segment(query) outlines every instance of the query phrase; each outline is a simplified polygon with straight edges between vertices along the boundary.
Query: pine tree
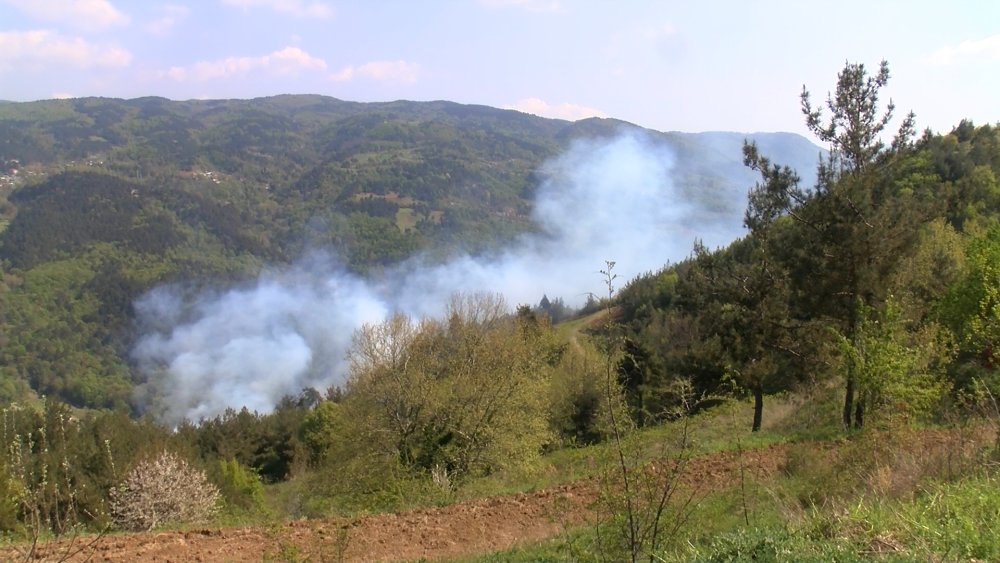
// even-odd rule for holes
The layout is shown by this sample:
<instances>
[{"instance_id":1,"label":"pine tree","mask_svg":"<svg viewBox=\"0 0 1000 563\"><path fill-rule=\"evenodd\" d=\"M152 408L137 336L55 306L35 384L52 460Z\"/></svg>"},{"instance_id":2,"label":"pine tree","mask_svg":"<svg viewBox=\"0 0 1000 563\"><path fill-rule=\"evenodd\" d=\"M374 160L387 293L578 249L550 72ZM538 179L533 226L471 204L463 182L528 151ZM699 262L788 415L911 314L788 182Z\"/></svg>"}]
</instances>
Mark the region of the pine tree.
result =
<instances>
[{"instance_id":1,"label":"pine tree","mask_svg":"<svg viewBox=\"0 0 1000 563\"><path fill-rule=\"evenodd\" d=\"M829 95L826 104L831 116L824 123L822 110L813 107L808 90L803 88L801 104L808 128L822 141L829 143L829 157L819 165L817 186L798 217L805 223L811 274L807 283L811 294L810 307L833 320L844 337L851 341L864 320L859 315L866 311L876 311L885 300L885 278L900 252L915 234L915 222L920 220L919 212L900 213L893 202L892 160L909 149L914 130L914 115L907 115L890 146L886 147L880 138L892 118L895 107L891 100L883 111L879 103L879 94L890 78L888 63L883 61L876 76L869 76L864 65L848 63L839 74L835 92ZM849 367L845 379L845 393L842 420L845 427L862 427L864 419L864 399L856 400L857 375Z\"/></svg>"}]
</instances>

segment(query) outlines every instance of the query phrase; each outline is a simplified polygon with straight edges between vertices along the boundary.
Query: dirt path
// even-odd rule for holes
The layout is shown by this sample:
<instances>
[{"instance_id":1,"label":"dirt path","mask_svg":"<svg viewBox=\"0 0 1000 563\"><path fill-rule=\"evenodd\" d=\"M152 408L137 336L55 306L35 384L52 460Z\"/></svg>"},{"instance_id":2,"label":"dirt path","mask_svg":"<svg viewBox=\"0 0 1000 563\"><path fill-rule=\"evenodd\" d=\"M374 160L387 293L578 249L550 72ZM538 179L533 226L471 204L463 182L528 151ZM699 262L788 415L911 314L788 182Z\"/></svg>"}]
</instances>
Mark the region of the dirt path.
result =
<instances>
[{"instance_id":1,"label":"dirt path","mask_svg":"<svg viewBox=\"0 0 1000 563\"><path fill-rule=\"evenodd\" d=\"M594 520L593 506L599 487L593 478L531 492L474 500L443 507L424 508L401 513L371 515L352 520L326 519L294 522L274 527L254 527L114 535L101 538L95 548L69 560L116 562L150 561L165 562L246 562L267 560L356 561L386 561L442 558L498 551L522 543L554 536L567 529ZM755 479L767 479L782 468L793 445L780 444L744 451L742 457L731 451L700 456L690 459L679 481L697 490L707 491L737 485L741 468ZM907 449L923 454L949 447L956 437L944 431L924 431L907 437ZM49 545L39 554L43 560L61 560L67 551L65 545ZM838 447L835 442L818 442L810 446L818 454ZM10 550L0 550L0 559L13 559Z\"/></svg>"},{"instance_id":2,"label":"dirt path","mask_svg":"<svg viewBox=\"0 0 1000 563\"><path fill-rule=\"evenodd\" d=\"M580 342L580 338L589 338L583 333L590 330L598 329L607 322L608 316L608 311L604 310L600 310L586 317L565 323L572 328L565 332L564 336L574 350L581 355L585 354L585 350L583 346ZM614 316L618 312L612 312Z\"/></svg>"}]
</instances>

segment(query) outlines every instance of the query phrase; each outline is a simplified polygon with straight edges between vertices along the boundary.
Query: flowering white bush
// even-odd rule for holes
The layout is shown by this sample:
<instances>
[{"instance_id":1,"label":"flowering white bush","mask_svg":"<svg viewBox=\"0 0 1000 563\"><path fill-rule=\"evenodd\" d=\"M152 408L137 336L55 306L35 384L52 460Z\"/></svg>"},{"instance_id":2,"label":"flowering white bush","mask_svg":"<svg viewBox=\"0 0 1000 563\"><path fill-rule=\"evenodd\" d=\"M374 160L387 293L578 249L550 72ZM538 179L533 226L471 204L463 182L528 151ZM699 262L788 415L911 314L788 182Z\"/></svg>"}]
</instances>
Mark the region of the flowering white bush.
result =
<instances>
[{"instance_id":1,"label":"flowering white bush","mask_svg":"<svg viewBox=\"0 0 1000 563\"><path fill-rule=\"evenodd\" d=\"M166 524L195 522L207 520L216 511L220 496L218 488L209 482L204 472L191 467L187 462L172 452L164 452L155 458L141 462L131 470L120 485L111 491L110 510L114 523L121 528L133 531L146 531Z\"/></svg>"}]
</instances>

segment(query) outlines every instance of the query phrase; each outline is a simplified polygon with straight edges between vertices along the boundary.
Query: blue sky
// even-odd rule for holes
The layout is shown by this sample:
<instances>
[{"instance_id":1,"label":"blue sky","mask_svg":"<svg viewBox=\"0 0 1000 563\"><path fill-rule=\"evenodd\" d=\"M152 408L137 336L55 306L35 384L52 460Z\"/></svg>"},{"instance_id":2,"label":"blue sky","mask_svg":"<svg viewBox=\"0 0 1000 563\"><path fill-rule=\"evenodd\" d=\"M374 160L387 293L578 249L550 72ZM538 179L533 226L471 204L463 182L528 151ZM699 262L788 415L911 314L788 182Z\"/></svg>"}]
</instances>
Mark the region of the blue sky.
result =
<instances>
[{"instance_id":1,"label":"blue sky","mask_svg":"<svg viewBox=\"0 0 1000 563\"><path fill-rule=\"evenodd\" d=\"M316 93L353 101L424 100L442 99L517 109L549 117L576 119L593 115L615 117L658 130L804 131L797 98L804 84L822 101L846 61L864 63L874 70L881 59L889 60L893 76L887 91L901 112L915 110L919 127L945 132L965 117L980 124L1000 121L1000 3L993 0L940 2L877 0L801 1L473 0L0 0L0 99L21 101L76 96L199 98L248 98L285 93Z\"/></svg>"}]
</instances>

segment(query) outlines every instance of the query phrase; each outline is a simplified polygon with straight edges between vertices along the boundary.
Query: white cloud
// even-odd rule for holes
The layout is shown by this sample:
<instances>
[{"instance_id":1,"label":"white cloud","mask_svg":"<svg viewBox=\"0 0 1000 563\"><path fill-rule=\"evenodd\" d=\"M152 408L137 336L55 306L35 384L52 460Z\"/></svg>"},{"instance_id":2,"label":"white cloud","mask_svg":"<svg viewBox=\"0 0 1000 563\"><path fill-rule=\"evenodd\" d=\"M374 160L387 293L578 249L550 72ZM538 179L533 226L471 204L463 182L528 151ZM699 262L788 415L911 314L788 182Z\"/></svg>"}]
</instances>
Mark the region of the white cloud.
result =
<instances>
[{"instance_id":1,"label":"white cloud","mask_svg":"<svg viewBox=\"0 0 1000 563\"><path fill-rule=\"evenodd\" d=\"M285 13L299 17L309 17L326 18L333 15L333 9L327 4L323 2L304 2L301 0L222 0L223 4L245 8L258 7L268 7L280 13Z\"/></svg>"},{"instance_id":2,"label":"white cloud","mask_svg":"<svg viewBox=\"0 0 1000 563\"><path fill-rule=\"evenodd\" d=\"M419 71L419 65L401 60L395 61L373 61L357 67L350 65L331 75L331 79L337 81L349 81L359 78L366 78L371 80L411 84L417 82Z\"/></svg>"},{"instance_id":3,"label":"white cloud","mask_svg":"<svg viewBox=\"0 0 1000 563\"><path fill-rule=\"evenodd\" d=\"M127 25L131 19L117 9L107 0L6 0L6 2L32 17L41 20L62 23L84 31L98 31L114 26Z\"/></svg>"},{"instance_id":4,"label":"white cloud","mask_svg":"<svg viewBox=\"0 0 1000 563\"><path fill-rule=\"evenodd\" d=\"M506 107L506 109L511 109L544 117L569 120L574 121L591 117L607 117L606 113L594 108L568 103L553 105L539 98L534 97L520 100L512 105Z\"/></svg>"},{"instance_id":5,"label":"white cloud","mask_svg":"<svg viewBox=\"0 0 1000 563\"><path fill-rule=\"evenodd\" d=\"M974 59L987 59L1000 60L1000 35L994 35L983 39L964 41L956 46L947 46L936 51L929 56L927 62L936 65L947 65L959 63Z\"/></svg>"},{"instance_id":6,"label":"white cloud","mask_svg":"<svg viewBox=\"0 0 1000 563\"><path fill-rule=\"evenodd\" d=\"M144 28L149 32L159 36L165 36L169 34L176 25L188 17L190 13L190 9L182 5L167 4L160 7L161 17L147 24Z\"/></svg>"},{"instance_id":7,"label":"white cloud","mask_svg":"<svg viewBox=\"0 0 1000 563\"><path fill-rule=\"evenodd\" d=\"M479 0L480 5L490 8L516 7L531 12L549 12L551 13L564 11L560 0Z\"/></svg>"},{"instance_id":8,"label":"white cloud","mask_svg":"<svg viewBox=\"0 0 1000 563\"><path fill-rule=\"evenodd\" d=\"M63 36L51 30L33 30L31 31L14 31L0 32L0 70L20 66L66 66L79 69L106 68L118 68L128 66L133 56L129 51L115 46L92 44L81 38Z\"/></svg>"},{"instance_id":9,"label":"white cloud","mask_svg":"<svg viewBox=\"0 0 1000 563\"><path fill-rule=\"evenodd\" d=\"M326 71L327 65L324 60L310 55L298 47L287 47L281 50L259 57L231 57L216 61L200 61L189 67L172 67L163 75L178 81L204 81L243 75L257 71L263 71L273 75L294 75L304 71Z\"/></svg>"}]
</instances>

